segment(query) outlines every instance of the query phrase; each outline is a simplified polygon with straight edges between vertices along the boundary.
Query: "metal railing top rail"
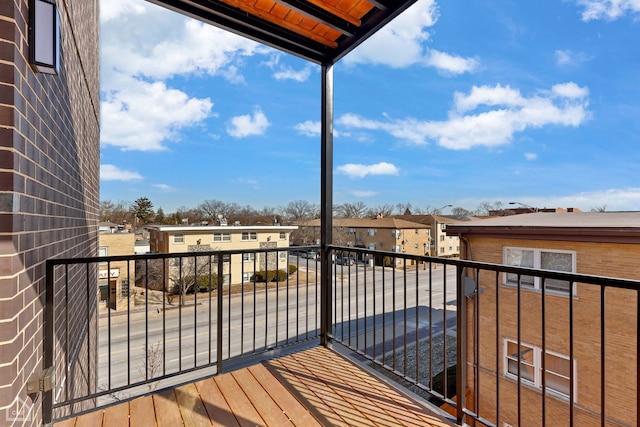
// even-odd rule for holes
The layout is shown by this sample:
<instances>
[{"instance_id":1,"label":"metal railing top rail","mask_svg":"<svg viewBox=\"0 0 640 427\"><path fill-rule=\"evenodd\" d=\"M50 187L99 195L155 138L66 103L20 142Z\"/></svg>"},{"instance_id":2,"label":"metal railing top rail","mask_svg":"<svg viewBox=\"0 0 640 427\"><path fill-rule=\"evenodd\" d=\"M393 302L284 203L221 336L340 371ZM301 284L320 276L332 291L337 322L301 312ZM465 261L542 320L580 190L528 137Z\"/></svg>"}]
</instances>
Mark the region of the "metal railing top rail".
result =
<instances>
[{"instance_id":1,"label":"metal railing top rail","mask_svg":"<svg viewBox=\"0 0 640 427\"><path fill-rule=\"evenodd\" d=\"M537 268L522 267L499 264L449 258L408 254L388 251L370 250L365 248L349 247L330 245L329 248L334 251L381 255L401 259L412 259L422 262L474 269L484 270L502 273L511 273L517 275L543 277L549 279L562 280L572 282L606 286L632 290L640 290L640 280L619 278L587 274L565 272L554 270L548 270Z\"/></svg>"}]
</instances>

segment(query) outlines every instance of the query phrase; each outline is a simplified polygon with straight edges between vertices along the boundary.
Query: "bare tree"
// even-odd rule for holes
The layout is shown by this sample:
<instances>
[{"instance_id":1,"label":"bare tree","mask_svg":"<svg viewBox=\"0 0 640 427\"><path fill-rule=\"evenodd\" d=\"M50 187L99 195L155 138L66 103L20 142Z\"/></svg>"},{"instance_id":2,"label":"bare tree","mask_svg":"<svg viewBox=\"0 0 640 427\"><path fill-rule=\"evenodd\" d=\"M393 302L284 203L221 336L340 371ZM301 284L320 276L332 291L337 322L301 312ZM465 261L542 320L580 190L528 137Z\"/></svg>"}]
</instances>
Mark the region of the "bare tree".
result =
<instances>
[{"instance_id":1,"label":"bare tree","mask_svg":"<svg viewBox=\"0 0 640 427\"><path fill-rule=\"evenodd\" d=\"M366 216L368 209L364 202L360 201L355 203L345 203L341 205L336 206L335 211L336 216L342 218L362 218Z\"/></svg>"},{"instance_id":2,"label":"bare tree","mask_svg":"<svg viewBox=\"0 0 640 427\"><path fill-rule=\"evenodd\" d=\"M129 203L122 201L115 203L110 200L106 200L100 202L100 220L112 222L118 224L122 224L125 222L132 222L131 207Z\"/></svg>"},{"instance_id":3,"label":"bare tree","mask_svg":"<svg viewBox=\"0 0 640 427\"><path fill-rule=\"evenodd\" d=\"M393 215L394 211L394 206L389 204L385 204L372 208L370 208L367 213L368 218L369 217L373 217L374 218L380 215L384 217L387 217Z\"/></svg>"},{"instance_id":4,"label":"bare tree","mask_svg":"<svg viewBox=\"0 0 640 427\"><path fill-rule=\"evenodd\" d=\"M607 210L607 206L605 205L601 205L603 206L598 206L591 208L590 212L606 212Z\"/></svg>"},{"instance_id":5,"label":"bare tree","mask_svg":"<svg viewBox=\"0 0 640 427\"><path fill-rule=\"evenodd\" d=\"M285 209L286 219L291 223L295 224L309 220L315 218L319 215L319 207L308 202L303 200L298 200L289 203Z\"/></svg>"},{"instance_id":6,"label":"bare tree","mask_svg":"<svg viewBox=\"0 0 640 427\"><path fill-rule=\"evenodd\" d=\"M492 203L486 201L479 204L474 213L476 215L484 216L489 215L490 211L494 211L501 210L503 205L504 204L500 201L496 201Z\"/></svg>"}]
</instances>

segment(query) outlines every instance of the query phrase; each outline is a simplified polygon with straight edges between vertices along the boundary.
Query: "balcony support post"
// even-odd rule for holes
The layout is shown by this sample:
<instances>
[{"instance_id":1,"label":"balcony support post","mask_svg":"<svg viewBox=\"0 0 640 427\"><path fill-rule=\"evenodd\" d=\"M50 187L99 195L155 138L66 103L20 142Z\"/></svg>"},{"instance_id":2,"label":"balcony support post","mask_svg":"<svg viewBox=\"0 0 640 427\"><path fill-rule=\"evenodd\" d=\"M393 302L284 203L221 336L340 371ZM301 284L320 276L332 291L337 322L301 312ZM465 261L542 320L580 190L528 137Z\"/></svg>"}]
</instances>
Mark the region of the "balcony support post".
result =
<instances>
[{"instance_id":1,"label":"balcony support post","mask_svg":"<svg viewBox=\"0 0 640 427\"><path fill-rule=\"evenodd\" d=\"M54 319L54 264L49 261L46 262L45 293L45 303L43 315L44 319L43 362L43 368L53 367L54 353L54 329L53 325ZM43 393L42 400L42 407L43 425L51 424L53 415L53 390L49 389ZM54 369L54 377L55 375L55 367Z\"/></svg>"},{"instance_id":2,"label":"balcony support post","mask_svg":"<svg viewBox=\"0 0 640 427\"><path fill-rule=\"evenodd\" d=\"M464 411L466 404L466 384L467 380L466 369L467 365L466 354L466 336L467 330L466 299L464 281L464 267L461 265L457 265L456 270L457 281L456 282L456 325L457 323L456 332L456 383L457 405L456 419L458 425L464 425Z\"/></svg>"},{"instance_id":3,"label":"balcony support post","mask_svg":"<svg viewBox=\"0 0 640 427\"><path fill-rule=\"evenodd\" d=\"M329 64L323 64L321 70L321 192L320 223L321 277L320 281L321 289L320 316L321 320L320 330L321 334L321 345L328 346L332 335L331 268L331 251L329 246L332 242L332 217L333 205L332 201L333 183L333 66Z\"/></svg>"}]
</instances>

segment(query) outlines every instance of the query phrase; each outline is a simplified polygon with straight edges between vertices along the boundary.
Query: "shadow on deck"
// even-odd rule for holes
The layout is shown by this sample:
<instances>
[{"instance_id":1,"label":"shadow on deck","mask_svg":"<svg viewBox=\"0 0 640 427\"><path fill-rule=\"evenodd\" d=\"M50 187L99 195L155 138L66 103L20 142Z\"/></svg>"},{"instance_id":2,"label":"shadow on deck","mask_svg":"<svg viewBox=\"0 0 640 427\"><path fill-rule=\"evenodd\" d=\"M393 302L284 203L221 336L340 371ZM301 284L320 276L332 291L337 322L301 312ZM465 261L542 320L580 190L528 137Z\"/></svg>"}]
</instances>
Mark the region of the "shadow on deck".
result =
<instances>
[{"instance_id":1,"label":"shadow on deck","mask_svg":"<svg viewBox=\"0 0 640 427\"><path fill-rule=\"evenodd\" d=\"M419 401L363 369L337 352L320 346L203 380L141 397L56 423L53 427L168 426L330 426L416 426L439 427L456 425Z\"/></svg>"}]
</instances>

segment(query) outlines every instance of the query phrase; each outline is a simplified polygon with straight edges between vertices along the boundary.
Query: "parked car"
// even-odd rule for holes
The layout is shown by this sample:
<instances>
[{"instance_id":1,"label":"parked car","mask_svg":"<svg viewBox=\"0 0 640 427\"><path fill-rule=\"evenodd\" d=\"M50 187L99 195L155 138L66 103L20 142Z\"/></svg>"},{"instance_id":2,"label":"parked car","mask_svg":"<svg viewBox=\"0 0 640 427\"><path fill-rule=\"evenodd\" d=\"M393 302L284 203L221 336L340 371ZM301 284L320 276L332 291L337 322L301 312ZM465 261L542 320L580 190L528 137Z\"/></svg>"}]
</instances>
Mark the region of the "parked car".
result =
<instances>
[{"instance_id":1,"label":"parked car","mask_svg":"<svg viewBox=\"0 0 640 427\"><path fill-rule=\"evenodd\" d=\"M312 251L308 251L310 252L303 252L299 255L301 258L312 259L316 259L316 253Z\"/></svg>"},{"instance_id":2,"label":"parked car","mask_svg":"<svg viewBox=\"0 0 640 427\"><path fill-rule=\"evenodd\" d=\"M355 264L355 260L353 258L347 257L337 257L334 262L339 265L353 265Z\"/></svg>"}]
</instances>

